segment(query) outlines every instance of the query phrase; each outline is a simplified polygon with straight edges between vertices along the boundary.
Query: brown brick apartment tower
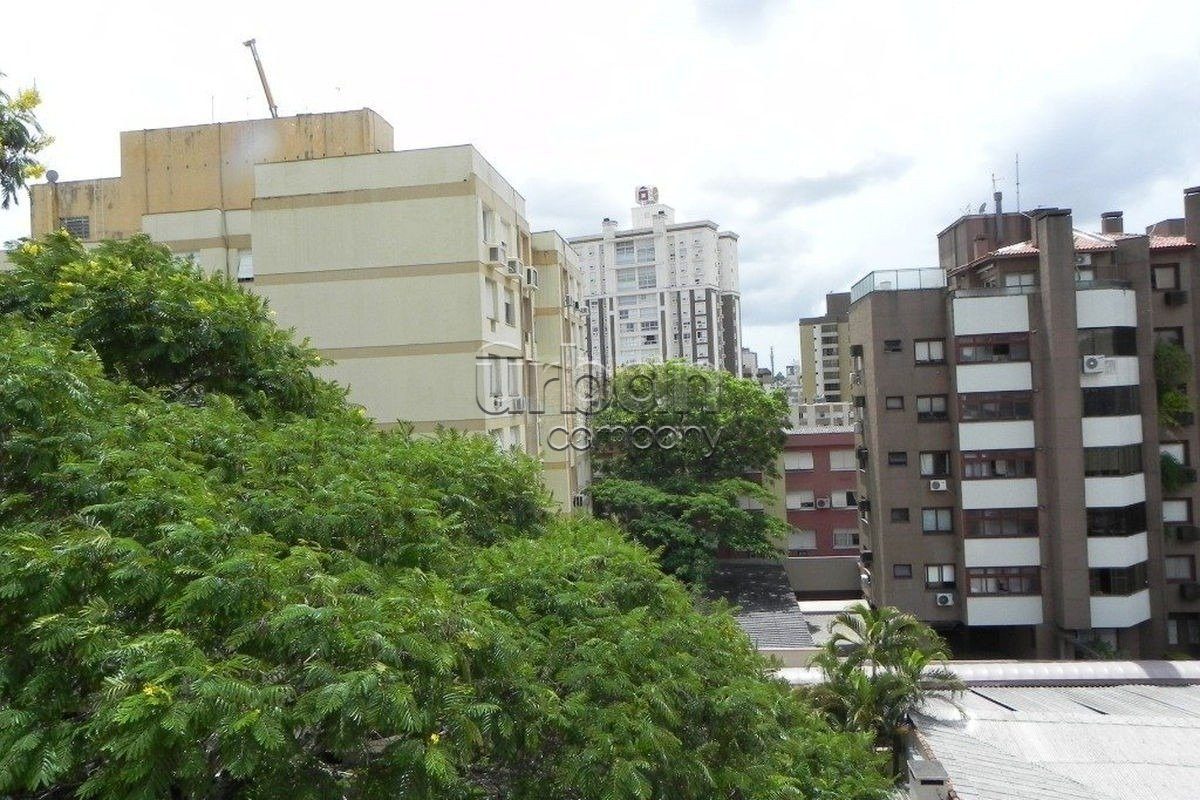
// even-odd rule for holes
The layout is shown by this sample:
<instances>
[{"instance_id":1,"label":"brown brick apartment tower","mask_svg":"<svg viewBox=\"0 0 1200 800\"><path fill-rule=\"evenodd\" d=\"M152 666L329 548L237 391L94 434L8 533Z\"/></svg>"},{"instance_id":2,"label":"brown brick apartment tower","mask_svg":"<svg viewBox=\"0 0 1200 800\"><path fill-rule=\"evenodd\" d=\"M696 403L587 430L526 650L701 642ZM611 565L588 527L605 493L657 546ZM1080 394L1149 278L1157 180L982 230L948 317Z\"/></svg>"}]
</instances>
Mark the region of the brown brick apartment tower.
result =
<instances>
[{"instance_id":1,"label":"brown brick apartment tower","mask_svg":"<svg viewBox=\"0 0 1200 800\"><path fill-rule=\"evenodd\" d=\"M854 395L860 417L858 444L864 579L869 600L903 607L945 631L959 654L1061 658L1091 657L1115 649L1133 658L1200 649L1200 585L1196 581L1195 473L1191 466L1198 444L1192 412L1198 378L1195 361L1167 382L1156 364L1195 351L1200 310L1194 299L1200 264L1200 188L1185 191L1185 217L1152 225L1145 234L1125 233L1119 212L1104 214L1100 234L1074 230L1069 209L963 217L939 235L940 269L873 272L853 287L850 314Z\"/></svg>"}]
</instances>

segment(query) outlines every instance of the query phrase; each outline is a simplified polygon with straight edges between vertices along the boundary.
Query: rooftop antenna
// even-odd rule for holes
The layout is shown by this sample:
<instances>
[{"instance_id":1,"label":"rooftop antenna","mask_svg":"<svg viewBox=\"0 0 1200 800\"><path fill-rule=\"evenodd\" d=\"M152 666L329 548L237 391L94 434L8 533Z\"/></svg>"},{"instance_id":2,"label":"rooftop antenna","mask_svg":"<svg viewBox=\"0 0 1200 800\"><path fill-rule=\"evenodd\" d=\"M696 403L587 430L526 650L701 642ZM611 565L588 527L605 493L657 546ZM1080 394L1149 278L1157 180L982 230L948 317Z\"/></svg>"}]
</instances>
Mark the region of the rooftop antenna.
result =
<instances>
[{"instance_id":1,"label":"rooftop antenna","mask_svg":"<svg viewBox=\"0 0 1200 800\"><path fill-rule=\"evenodd\" d=\"M256 39L253 38L242 43L251 51L266 98L270 112L272 118L278 118L278 109L274 101L263 66L256 49Z\"/></svg>"},{"instance_id":2,"label":"rooftop antenna","mask_svg":"<svg viewBox=\"0 0 1200 800\"><path fill-rule=\"evenodd\" d=\"M1019 151L1015 157L1015 178L1016 200L1016 209L1019 214L1021 209L1020 192L1020 172Z\"/></svg>"}]
</instances>

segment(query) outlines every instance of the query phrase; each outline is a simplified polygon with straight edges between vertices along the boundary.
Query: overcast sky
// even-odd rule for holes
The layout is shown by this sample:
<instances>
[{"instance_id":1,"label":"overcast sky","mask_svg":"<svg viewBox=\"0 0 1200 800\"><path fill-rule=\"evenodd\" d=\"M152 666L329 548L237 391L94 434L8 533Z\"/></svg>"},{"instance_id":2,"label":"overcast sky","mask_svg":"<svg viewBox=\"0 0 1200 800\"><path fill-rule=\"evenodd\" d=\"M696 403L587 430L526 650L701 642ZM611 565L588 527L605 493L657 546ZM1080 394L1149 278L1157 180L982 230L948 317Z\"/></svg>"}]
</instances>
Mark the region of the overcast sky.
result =
<instances>
[{"instance_id":1,"label":"overcast sky","mask_svg":"<svg viewBox=\"0 0 1200 800\"><path fill-rule=\"evenodd\" d=\"M281 114L373 107L395 126L397 149L472 142L527 199L531 225L573 235L596 232L604 215L627 222L635 185L653 183L682 219L707 218L739 233L745 341L765 358L773 344L778 368L797 358L796 318L820 312L825 291L843 290L870 269L936 265L936 233L967 209L990 201L994 172L1008 208L1015 207L1014 156L1021 153L1021 208L1055 204L1075 209L1076 226L1095 230L1102 210L1125 210L1127 231L1182 212L1182 189L1200 183L1200 3L916 2L877 4L788 0L661 0L634 2L459 2L322 5L287 3L205 1L175 15L172 3L18 3L6 9L0 68L8 91L35 81L45 99L40 118L56 140L44 160L66 180L119 174L118 131L265 116L265 105L244 39L256 37ZM28 233L28 201L0 215L0 241Z\"/></svg>"}]
</instances>

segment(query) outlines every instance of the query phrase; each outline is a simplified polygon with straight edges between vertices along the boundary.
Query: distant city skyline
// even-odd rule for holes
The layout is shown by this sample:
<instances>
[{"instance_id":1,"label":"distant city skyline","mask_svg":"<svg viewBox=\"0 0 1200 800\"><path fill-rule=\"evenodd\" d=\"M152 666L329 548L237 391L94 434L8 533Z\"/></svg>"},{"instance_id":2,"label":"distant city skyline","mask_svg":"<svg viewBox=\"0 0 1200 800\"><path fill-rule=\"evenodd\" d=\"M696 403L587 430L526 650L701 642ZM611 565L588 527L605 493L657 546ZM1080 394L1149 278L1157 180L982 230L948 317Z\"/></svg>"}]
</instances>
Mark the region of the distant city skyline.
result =
<instances>
[{"instance_id":1,"label":"distant city skyline","mask_svg":"<svg viewBox=\"0 0 1200 800\"><path fill-rule=\"evenodd\" d=\"M115 134L122 130L267 116L266 105L244 39L255 36L282 115L368 106L395 122L397 149L471 142L484 150L529 202L530 219L572 237L594 231L603 217L624 218L632 185L656 184L684 219L711 218L739 233L744 344L765 357L773 345L779 370L797 358L797 318L820 313L825 292L842 290L871 269L936 265L936 233L967 209L991 202L993 172L1009 209L1016 208L1013 157L1021 153L1021 204L1071 206L1078 226L1095 230L1101 211L1123 210L1130 231L1177 212L1179 186L1200 184L1200 154L1191 145L1200 133L1200 30L1190 3L1160 1L1136 8L1108 3L1052 5L1018 2L975 8L937 2L873 8L870 15L816 2L681 0L652 4L611 2L602 9L537 1L500 7L459 1L331 18L303 18L281 3L209 3L201 13L174 18L150 3L130 2L114 7L68 2L51 30L31 5L18 6L5 18L25 35L7 42L0 67L7 90L36 83L44 98L40 118L55 140L44 159L66 179L119 174ZM0 213L0 240L28 233L28 201Z\"/></svg>"}]
</instances>

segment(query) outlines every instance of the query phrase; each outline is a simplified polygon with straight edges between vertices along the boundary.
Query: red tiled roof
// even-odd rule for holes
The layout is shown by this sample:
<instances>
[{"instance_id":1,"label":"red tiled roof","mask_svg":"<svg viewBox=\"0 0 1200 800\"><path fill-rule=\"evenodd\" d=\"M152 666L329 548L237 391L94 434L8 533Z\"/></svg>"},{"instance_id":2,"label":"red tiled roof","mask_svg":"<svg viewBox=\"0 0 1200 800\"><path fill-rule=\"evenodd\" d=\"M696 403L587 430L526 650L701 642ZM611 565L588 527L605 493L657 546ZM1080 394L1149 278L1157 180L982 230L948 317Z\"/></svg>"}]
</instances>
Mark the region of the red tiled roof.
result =
<instances>
[{"instance_id":1,"label":"red tiled roof","mask_svg":"<svg viewBox=\"0 0 1200 800\"><path fill-rule=\"evenodd\" d=\"M1073 233L1075 252L1099 252L1115 249L1117 241L1142 235L1131 233L1115 233L1111 234L1087 232L1075 229ZM994 258L1007 258L1036 256L1039 251L1032 241L1024 241L999 248L951 272L955 274ZM1194 247L1195 243L1190 242L1183 236L1167 236L1149 235L1149 249L1154 250Z\"/></svg>"}]
</instances>

